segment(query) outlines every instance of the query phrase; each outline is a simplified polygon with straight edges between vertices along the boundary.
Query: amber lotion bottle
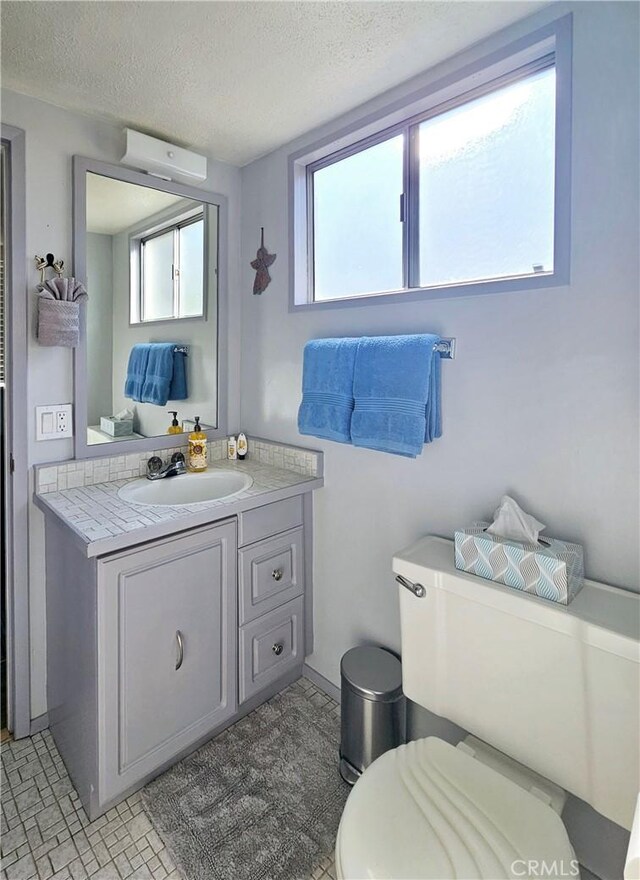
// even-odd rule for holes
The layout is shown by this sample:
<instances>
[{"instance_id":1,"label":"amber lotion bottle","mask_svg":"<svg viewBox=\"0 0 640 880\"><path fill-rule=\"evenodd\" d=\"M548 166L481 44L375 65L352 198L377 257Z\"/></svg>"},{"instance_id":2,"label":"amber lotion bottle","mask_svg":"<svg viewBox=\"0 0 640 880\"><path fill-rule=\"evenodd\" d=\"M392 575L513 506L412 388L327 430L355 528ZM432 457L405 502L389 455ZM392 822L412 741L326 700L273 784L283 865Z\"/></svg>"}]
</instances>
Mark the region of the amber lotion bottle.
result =
<instances>
[{"instance_id":1,"label":"amber lotion bottle","mask_svg":"<svg viewBox=\"0 0 640 880\"><path fill-rule=\"evenodd\" d=\"M202 472L207 470L207 435L202 431L199 420L199 416L196 416L194 430L189 434L188 441L188 467L191 472Z\"/></svg>"},{"instance_id":2,"label":"amber lotion bottle","mask_svg":"<svg viewBox=\"0 0 640 880\"><path fill-rule=\"evenodd\" d=\"M177 417L177 411L167 411L174 416L171 423L166 433L171 435L175 434L179 434L183 433L182 428L179 424Z\"/></svg>"}]
</instances>

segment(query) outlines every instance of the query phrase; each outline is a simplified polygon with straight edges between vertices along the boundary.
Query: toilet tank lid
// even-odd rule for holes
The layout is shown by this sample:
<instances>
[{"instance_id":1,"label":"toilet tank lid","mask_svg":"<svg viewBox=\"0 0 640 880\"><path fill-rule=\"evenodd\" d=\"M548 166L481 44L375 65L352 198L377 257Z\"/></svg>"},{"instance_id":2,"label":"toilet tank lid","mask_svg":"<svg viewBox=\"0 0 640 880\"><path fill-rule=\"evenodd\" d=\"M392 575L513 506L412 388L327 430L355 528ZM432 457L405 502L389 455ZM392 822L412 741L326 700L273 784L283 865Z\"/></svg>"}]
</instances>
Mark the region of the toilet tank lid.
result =
<instances>
[{"instance_id":1,"label":"toilet tank lid","mask_svg":"<svg viewBox=\"0 0 640 880\"><path fill-rule=\"evenodd\" d=\"M393 556L393 571L428 588L424 601L428 601L430 587L457 593L465 593L472 589L474 599L487 605L495 606L508 613L537 620L557 629L569 631L577 619L583 622L584 641L596 643L601 647L637 660L640 637L640 594L585 579L583 588L568 606L553 602L456 569L454 561L454 545L452 541L434 536L426 536Z\"/></svg>"}]
</instances>

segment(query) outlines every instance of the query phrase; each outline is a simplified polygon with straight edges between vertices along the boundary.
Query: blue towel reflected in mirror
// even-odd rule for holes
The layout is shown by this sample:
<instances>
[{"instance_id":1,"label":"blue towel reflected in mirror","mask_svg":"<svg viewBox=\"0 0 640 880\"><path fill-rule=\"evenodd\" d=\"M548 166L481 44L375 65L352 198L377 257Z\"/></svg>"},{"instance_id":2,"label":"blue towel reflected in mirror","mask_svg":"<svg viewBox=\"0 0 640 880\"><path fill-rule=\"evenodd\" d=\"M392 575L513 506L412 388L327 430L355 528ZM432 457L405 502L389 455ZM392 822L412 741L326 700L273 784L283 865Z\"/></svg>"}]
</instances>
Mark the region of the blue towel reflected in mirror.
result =
<instances>
[{"instance_id":1,"label":"blue towel reflected in mirror","mask_svg":"<svg viewBox=\"0 0 640 880\"><path fill-rule=\"evenodd\" d=\"M130 354L124 391L126 397L138 402L150 403L159 406L165 406L169 400L188 400L188 391L186 371L186 350L179 350L175 342L169 343L147 343L134 345Z\"/></svg>"}]
</instances>

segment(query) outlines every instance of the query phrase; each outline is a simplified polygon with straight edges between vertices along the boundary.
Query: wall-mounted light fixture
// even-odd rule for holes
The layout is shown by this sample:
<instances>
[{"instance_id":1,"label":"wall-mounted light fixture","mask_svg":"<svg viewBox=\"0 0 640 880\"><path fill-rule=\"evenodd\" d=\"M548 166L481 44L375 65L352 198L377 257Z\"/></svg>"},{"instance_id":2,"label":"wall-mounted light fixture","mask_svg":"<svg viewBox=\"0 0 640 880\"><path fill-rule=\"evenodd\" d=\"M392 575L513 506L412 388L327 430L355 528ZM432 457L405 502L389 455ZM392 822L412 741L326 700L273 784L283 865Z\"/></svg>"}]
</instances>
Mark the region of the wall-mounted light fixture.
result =
<instances>
[{"instance_id":1,"label":"wall-mounted light fixture","mask_svg":"<svg viewBox=\"0 0 640 880\"><path fill-rule=\"evenodd\" d=\"M175 179L190 182L203 182L207 176L207 158L193 152L128 128L126 128L126 150L120 162L146 171L150 174L169 180Z\"/></svg>"}]
</instances>

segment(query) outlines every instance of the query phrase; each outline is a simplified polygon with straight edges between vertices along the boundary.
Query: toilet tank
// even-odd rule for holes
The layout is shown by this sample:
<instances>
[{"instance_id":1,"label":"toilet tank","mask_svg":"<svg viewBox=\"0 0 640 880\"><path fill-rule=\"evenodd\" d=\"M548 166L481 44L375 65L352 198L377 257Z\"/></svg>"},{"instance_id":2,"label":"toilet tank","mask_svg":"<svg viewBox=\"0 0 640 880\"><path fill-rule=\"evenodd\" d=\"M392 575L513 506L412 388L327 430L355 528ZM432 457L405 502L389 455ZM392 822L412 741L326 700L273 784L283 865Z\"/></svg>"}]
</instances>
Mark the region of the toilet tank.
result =
<instances>
[{"instance_id":1,"label":"toilet tank","mask_svg":"<svg viewBox=\"0 0 640 880\"><path fill-rule=\"evenodd\" d=\"M455 723L589 803L597 812L630 830L640 783L640 595L590 581L567 608L455 569L453 542L427 536L393 557L393 572L427 588L422 598L400 585L403 685L406 697Z\"/></svg>"}]
</instances>

